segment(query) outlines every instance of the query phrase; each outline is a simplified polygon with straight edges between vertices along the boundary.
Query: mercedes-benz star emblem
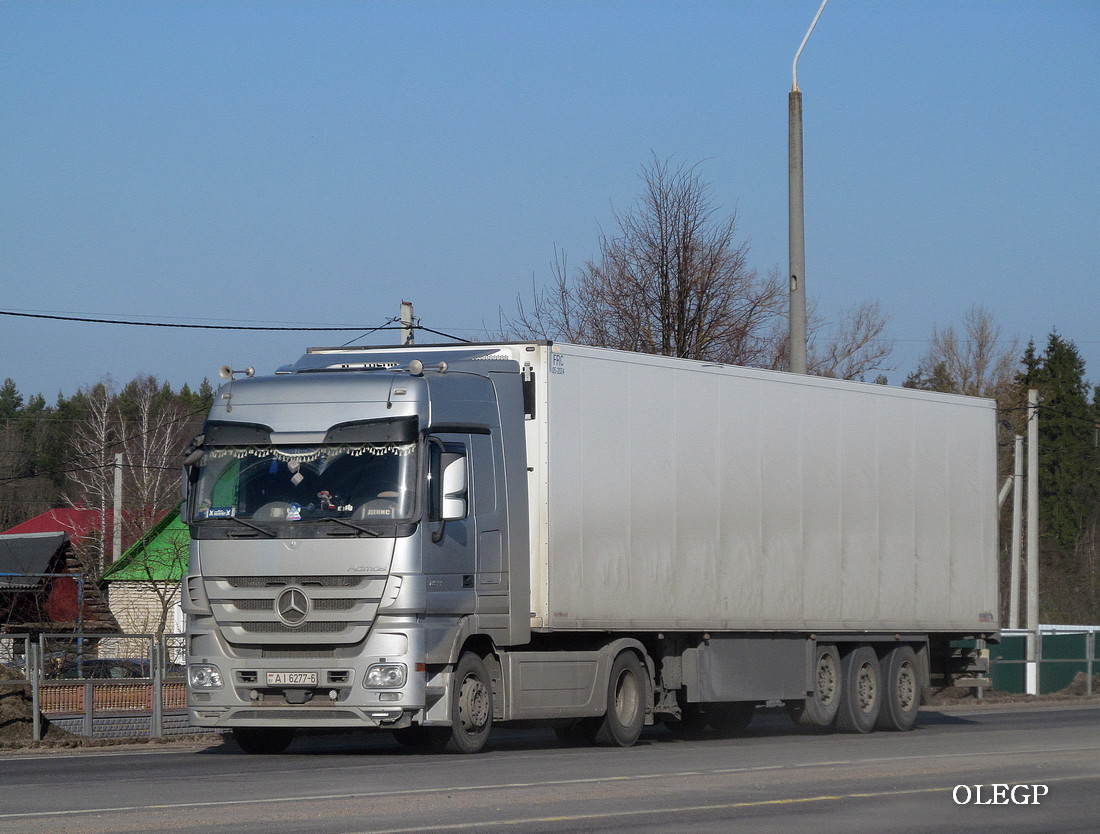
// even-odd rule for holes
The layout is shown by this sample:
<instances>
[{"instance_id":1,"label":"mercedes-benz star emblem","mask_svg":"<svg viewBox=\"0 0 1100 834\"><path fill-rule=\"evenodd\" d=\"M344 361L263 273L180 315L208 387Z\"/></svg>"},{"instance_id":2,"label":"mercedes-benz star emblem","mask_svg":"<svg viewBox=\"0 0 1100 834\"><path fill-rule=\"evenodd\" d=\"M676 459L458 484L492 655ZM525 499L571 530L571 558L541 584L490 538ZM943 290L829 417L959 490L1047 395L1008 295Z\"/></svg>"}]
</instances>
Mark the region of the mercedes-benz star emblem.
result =
<instances>
[{"instance_id":1,"label":"mercedes-benz star emblem","mask_svg":"<svg viewBox=\"0 0 1100 834\"><path fill-rule=\"evenodd\" d=\"M301 588L288 588L279 595L276 601L276 611L283 622L290 626L297 626L303 623L309 611L309 599Z\"/></svg>"}]
</instances>

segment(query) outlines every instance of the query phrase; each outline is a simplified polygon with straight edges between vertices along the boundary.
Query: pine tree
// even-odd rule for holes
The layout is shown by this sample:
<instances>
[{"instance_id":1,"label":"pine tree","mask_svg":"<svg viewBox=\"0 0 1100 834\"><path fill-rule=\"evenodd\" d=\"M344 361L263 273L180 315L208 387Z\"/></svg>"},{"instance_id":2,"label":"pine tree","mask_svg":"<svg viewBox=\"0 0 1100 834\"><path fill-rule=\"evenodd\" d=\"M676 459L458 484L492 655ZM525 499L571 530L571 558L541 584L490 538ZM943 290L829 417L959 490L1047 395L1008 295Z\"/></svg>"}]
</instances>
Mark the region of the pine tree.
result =
<instances>
[{"instance_id":1,"label":"pine tree","mask_svg":"<svg viewBox=\"0 0 1100 834\"><path fill-rule=\"evenodd\" d=\"M1038 388L1040 393L1039 436L1040 440L1039 458L1040 516L1044 534L1050 537L1064 557L1072 554L1100 497L1100 456L1095 439L1096 405L1090 402L1091 391L1084 377L1085 365L1075 345L1054 332L1050 334L1046 348L1041 358L1030 367L1025 356L1025 374L1028 386Z\"/></svg>"},{"instance_id":2,"label":"pine tree","mask_svg":"<svg viewBox=\"0 0 1100 834\"><path fill-rule=\"evenodd\" d=\"M6 378L0 387L0 420L7 420L19 416L24 404L23 396L19 392L14 381L10 378Z\"/></svg>"}]
</instances>

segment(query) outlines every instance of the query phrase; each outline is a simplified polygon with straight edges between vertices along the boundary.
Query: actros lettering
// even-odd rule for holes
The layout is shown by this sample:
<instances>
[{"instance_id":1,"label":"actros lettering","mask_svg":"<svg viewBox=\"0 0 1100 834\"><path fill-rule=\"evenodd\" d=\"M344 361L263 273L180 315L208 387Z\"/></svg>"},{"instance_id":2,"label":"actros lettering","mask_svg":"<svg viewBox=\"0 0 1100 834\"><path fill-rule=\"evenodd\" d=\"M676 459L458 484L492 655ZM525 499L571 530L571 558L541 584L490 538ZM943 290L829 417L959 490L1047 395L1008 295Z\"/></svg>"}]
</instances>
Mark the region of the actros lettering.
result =
<instances>
[{"instance_id":1,"label":"actros lettering","mask_svg":"<svg viewBox=\"0 0 1100 834\"><path fill-rule=\"evenodd\" d=\"M1006 783L1000 784L995 783L990 785L957 785L952 792L953 801L958 805L974 804L979 805L1036 805L1040 804L1040 797L1046 796L1049 791L1048 786L1039 784L1022 784L1010 785Z\"/></svg>"}]
</instances>

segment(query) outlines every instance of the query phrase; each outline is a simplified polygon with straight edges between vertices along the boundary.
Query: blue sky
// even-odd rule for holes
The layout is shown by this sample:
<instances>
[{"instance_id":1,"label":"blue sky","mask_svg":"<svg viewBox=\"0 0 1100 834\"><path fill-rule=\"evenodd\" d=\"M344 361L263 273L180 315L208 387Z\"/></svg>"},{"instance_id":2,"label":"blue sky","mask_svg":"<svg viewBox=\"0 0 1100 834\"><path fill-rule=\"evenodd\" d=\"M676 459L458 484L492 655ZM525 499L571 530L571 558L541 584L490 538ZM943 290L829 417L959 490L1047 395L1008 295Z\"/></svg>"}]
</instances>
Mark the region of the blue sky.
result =
<instances>
[{"instance_id":1,"label":"blue sky","mask_svg":"<svg viewBox=\"0 0 1100 834\"><path fill-rule=\"evenodd\" d=\"M210 324L377 327L411 299L424 326L469 338L481 337L537 283L549 282L555 246L577 264L596 252L600 229L614 230L613 209L628 210L640 191L639 170L654 155L696 164L723 209L736 212L755 269L787 271L787 104L792 58L819 5L817 0L695 2L31 2L7 0L0 13L0 310ZM1100 110L1092 90L1100 71L1100 3L831 0L798 65L805 112L807 287L826 319L862 301L878 300L890 318L895 383L913 369L934 327L960 323L967 307L983 303L1010 336L1043 344L1052 328L1079 345L1093 382L1100 382L1096 287L1100 224ZM0 317L0 375L50 399L109 375L122 384L140 372L194 385L226 363L270 372L315 344L340 344L357 333L265 333L137 328Z\"/></svg>"}]
</instances>

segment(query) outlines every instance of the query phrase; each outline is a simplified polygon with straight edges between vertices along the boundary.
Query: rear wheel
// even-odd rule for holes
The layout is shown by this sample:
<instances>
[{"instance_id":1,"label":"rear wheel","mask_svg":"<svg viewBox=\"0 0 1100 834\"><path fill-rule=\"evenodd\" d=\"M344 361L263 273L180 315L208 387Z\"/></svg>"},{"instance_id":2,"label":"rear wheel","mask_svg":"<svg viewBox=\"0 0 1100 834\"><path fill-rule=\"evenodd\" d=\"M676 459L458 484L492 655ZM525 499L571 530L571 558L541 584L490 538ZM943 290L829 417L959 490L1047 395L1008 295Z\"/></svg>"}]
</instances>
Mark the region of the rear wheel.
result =
<instances>
[{"instance_id":1,"label":"rear wheel","mask_svg":"<svg viewBox=\"0 0 1100 834\"><path fill-rule=\"evenodd\" d=\"M842 695L837 716L837 727L841 732L854 733L868 733L873 731L881 708L882 700L880 665L874 649L869 646L859 646L844 656L842 663Z\"/></svg>"},{"instance_id":2,"label":"rear wheel","mask_svg":"<svg viewBox=\"0 0 1100 834\"><path fill-rule=\"evenodd\" d=\"M882 662L883 695L881 708L876 724L877 728L886 730L907 731L912 729L917 719L920 701L920 680L918 671L916 654L910 646L899 646L892 650Z\"/></svg>"},{"instance_id":3,"label":"rear wheel","mask_svg":"<svg viewBox=\"0 0 1100 834\"><path fill-rule=\"evenodd\" d=\"M295 733L294 728L279 728L239 727L232 730L234 739L244 753L255 754L277 754L282 752L290 745Z\"/></svg>"},{"instance_id":4,"label":"rear wheel","mask_svg":"<svg viewBox=\"0 0 1100 834\"><path fill-rule=\"evenodd\" d=\"M818 728L833 727L841 701L841 660L836 645L824 644L816 646L813 687L812 695L803 701L794 701L788 707L789 715L794 722L802 726Z\"/></svg>"},{"instance_id":5,"label":"rear wheel","mask_svg":"<svg viewBox=\"0 0 1100 834\"><path fill-rule=\"evenodd\" d=\"M624 651L617 656L611 668L607 696L607 712L595 731L593 740L600 745L630 747L636 742L644 725L647 676L637 655L629 651Z\"/></svg>"}]
</instances>

